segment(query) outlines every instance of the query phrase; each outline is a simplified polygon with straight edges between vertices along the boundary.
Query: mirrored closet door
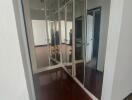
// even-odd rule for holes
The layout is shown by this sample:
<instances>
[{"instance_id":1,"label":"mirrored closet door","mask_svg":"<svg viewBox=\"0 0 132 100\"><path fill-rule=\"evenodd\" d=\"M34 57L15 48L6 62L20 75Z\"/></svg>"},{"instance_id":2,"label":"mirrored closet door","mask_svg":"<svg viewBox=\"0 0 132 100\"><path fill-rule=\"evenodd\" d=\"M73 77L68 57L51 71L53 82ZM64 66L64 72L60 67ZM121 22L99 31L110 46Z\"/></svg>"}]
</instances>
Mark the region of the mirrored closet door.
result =
<instances>
[{"instance_id":1,"label":"mirrored closet door","mask_svg":"<svg viewBox=\"0 0 132 100\"><path fill-rule=\"evenodd\" d=\"M84 85L85 89L91 93L97 98L100 99L101 97L102 90L103 76L105 60L105 54L107 39L108 29L110 4L110 0L107 1L109 1L108 3L104 0L97 0L99 1L93 0L75 0L75 17L74 15L75 21L75 70L76 74L75 78L83 85Z\"/></svg>"},{"instance_id":2,"label":"mirrored closet door","mask_svg":"<svg viewBox=\"0 0 132 100\"><path fill-rule=\"evenodd\" d=\"M101 43L100 38L101 35L100 34L101 12L101 7L96 8L92 9L91 9L87 11L87 24L86 41L86 46L85 48L86 52L86 56L85 73L85 84L84 82L85 87L97 97L100 98L101 96L102 87L103 77L103 70L102 72L100 68L99 68L100 66L98 64L99 60L97 59L99 59L98 54L99 56L99 43Z\"/></svg>"},{"instance_id":3,"label":"mirrored closet door","mask_svg":"<svg viewBox=\"0 0 132 100\"><path fill-rule=\"evenodd\" d=\"M36 57L35 56L37 64L37 68L36 68L37 70L40 69L48 67L50 64L49 48L49 44L47 30L46 31L47 27L46 27L47 25L46 18L45 11L46 13L45 7L46 7L44 2L42 2L38 4L37 1L32 1L30 0L30 12L31 16L30 14L32 25L32 30L33 40L35 53ZM35 4L37 5L34 5Z\"/></svg>"},{"instance_id":4,"label":"mirrored closet door","mask_svg":"<svg viewBox=\"0 0 132 100\"><path fill-rule=\"evenodd\" d=\"M65 33L66 31L65 36L65 49L66 53L65 51L66 56L65 54L66 60L66 67L69 73L72 74L72 69L73 63L72 62L73 58L72 54L73 56L73 2L69 2L66 6L65 8L66 10L65 15L66 17L65 26L66 24Z\"/></svg>"},{"instance_id":5,"label":"mirrored closet door","mask_svg":"<svg viewBox=\"0 0 132 100\"><path fill-rule=\"evenodd\" d=\"M85 44L84 46L85 42L85 0L75 0L75 17L74 15L75 21L75 63L76 73L76 77L83 85L84 81L84 65L85 57L84 59L85 55L84 48Z\"/></svg>"},{"instance_id":6,"label":"mirrored closet door","mask_svg":"<svg viewBox=\"0 0 132 100\"><path fill-rule=\"evenodd\" d=\"M36 57L37 65L37 69L49 69L54 67L56 68L61 67L71 76L79 82L79 84L83 85L87 91L91 93L96 97L100 99L101 97L103 77L105 58L106 46L107 40L108 26L109 16L110 0L104 1L106 0L40 0L41 2L37 7L34 5L37 0L32 4L30 1L30 10L32 23L34 42L34 46Z\"/></svg>"}]
</instances>

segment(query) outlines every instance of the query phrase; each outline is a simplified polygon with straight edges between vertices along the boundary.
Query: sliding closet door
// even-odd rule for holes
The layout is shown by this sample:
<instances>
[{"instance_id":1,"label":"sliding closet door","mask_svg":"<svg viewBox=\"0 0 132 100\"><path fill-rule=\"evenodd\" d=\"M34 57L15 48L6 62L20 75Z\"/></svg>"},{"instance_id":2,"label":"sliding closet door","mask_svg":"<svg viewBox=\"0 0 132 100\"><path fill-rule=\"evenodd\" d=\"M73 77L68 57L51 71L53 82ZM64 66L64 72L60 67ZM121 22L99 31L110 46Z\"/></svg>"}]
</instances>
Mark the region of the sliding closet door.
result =
<instances>
[{"instance_id":1,"label":"sliding closet door","mask_svg":"<svg viewBox=\"0 0 132 100\"><path fill-rule=\"evenodd\" d=\"M59 25L58 17L58 13L56 13L52 16L54 17L53 24L53 28L52 41L52 45L53 45L51 49L52 49L52 55L51 59L53 64L56 65L54 64L59 64L60 62L60 38Z\"/></svg>"},{"instance_id":2,"label":"sliding closet door","mask_svg":"<svg viewBox=\"0 0 132 100\"><path fill-rule=\"evenodd\" d=\"M50 50L50 64L51 66L56 65L60 63L60 57L59 53L60 55L60 50L59 45L60 45L59 30L58 18L57 14L55 14L51 15L55 17L49 17L52 18L47 20L48 24L48 29L49 39L50 47L49 45L50 49L49 52Z\"/></svg>"},{"instance_id":3,"label":"sliding closet door","mask_svg":"<svg viewBox=\"0 0 132 100\"><path fill-rule=\"evenodd\" d=\"M46 0L46 10L47 24L48 36L49 46L50 50L49 48L50 56L50 66L59 65L61 63L61 59L60 50L61 52L60 43L60 32L59 17L59 1L57 0Z\"/></svg>"},{"instance_id":4,"label":"sliding closet door","mask_svg":"<svg viewBox=\"0 0 132 100\"><path fill-rule=\"evenodd\" d=\"M72 59L73 55L72 57L73 53L73 2L69 2L71 3L67 4L66 9L66 13L65 11L66 15L66 30L65 39L66 53L66 63L67 63L66 67L69 73L72 74L72 66L73 62L72 64Z\"/></svg>"},{"instance_id":5,"label":"sliding closet door","mask_svg":"<svg viewBox=\"0 0 132 100\"><path fill-rule=\"evenodd\" d=\"M75 19L75 57L76 73L76 77L83 85L84 79L84 61L85 57L84 59L85 54L84 50L85 30L85 0L75 0L75 17L74 15Z\"/></svg>"},{"instance_id":6,"label":"sliding closet door","mask_svg":"<svg viewBox=\"0 0 132 100\"><path fill-rule=\"evenodd\" d=\"M60 21L60 31L61 43L61 47L60 45L61 49L62 59L62 63L65 64L66 62L66 50L65 41L66 29L65 16L65 8L64 8L59 11L60 15L59 13L60 17L59 15Z\"/></svg>"},{"instance_id":7,"label":"sliding closet door","mask_svg":"<svg viewBox=\"0 0 132 100\"><path fill-rule=\"evenodd\" d=\"M86 41L86 46L85 51L86 49L86 56L85 60L86 58L85 69L85 81L84 85L86 89L87 89L94 95L98 98L100 99L101 97L102 86L103 78L103 71L101 70L104 70L100 67L104 65L103 63L101 66L98 64L98 61L100 64L100 61L98 60L102 59L102 58L104 54L102 52L102 56L101 54L100 58L98 57L99 53L99 49L100 47L98 46L102 45L102 43L100 38L104 39L102 34L99 30L104 31L104 29L101 29L101 23L104 23L105 19L102 19L101 21L101 14L104 12L101 12L101 7L97 7L99 8L93 8L87 11L87 26L86 39L85 43ZM105 45L103 45L104 46L100 49L104 49Z\"/></svg>"},{"instance_id":8,"label":"sliding closet door","mask_svg":"<svg viewBox=\"0 0 132 100\"><path fill-rule=\"evenodd\" d=\"M36 58L37 65L37 69L36 71L40 70L38 69L42 69L48 67L49 67L49 50L48 50L49 48L48 37L46 29L47 29L46 24L46 17L45 12L46 12L45 8L46 6L44 2L40 2L40 5L38 5L38 3L36 1L32 2L31 1L29 2L30 6L29 4L30 8L30 13L31 19L30 19L32 22L32 31L34 31L30 34L33 34L34 46ZM40 6L39 7L37 10L36 7L34 5L36 2L36 6ZM42 8L44 9L39 9ZM40 13L41 11L41 15Z\"/></svg>"}]
</instances>

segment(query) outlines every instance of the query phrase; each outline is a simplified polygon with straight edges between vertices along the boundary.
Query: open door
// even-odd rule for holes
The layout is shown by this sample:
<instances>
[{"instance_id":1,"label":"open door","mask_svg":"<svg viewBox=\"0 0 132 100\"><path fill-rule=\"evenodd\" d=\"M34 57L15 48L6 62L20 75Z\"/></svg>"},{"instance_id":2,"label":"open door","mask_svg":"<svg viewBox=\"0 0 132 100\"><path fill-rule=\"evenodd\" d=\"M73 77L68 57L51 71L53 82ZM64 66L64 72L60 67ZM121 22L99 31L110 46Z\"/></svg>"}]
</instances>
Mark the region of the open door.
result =
<instances>
[{"instance_id":1,"label":"open door","mask_svg":"<svg viewBox=\"0 0 132 100\"><path fill-rule=\"evenodd\" d=\"M88 15L87 18L87 30L86 43L86 62L88 62L92 59L93 47L93 39L94 29L93 31L94 27L94 16L92 15Z\"/></svg>"}]
</instances>

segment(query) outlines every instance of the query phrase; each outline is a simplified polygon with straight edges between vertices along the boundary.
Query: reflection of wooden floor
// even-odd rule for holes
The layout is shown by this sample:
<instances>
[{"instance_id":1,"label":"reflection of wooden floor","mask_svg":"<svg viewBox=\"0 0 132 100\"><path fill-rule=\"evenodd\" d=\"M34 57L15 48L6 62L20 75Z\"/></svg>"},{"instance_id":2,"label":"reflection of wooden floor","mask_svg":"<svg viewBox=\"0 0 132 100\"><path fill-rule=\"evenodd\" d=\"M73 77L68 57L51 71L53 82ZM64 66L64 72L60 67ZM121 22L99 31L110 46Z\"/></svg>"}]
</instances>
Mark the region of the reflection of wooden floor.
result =
<instances>
[{"instance_id":1,"label":"reflection of wooden floor","mask_svg":"<svg viewBox=\"0 0 132 100\"><path fill-rule=\"evenodd\" d=\"M41 73L34 75L35 85L36 92L37 96L37 100L93 100L77 85L79 84L75 83L71 77L67 75L67 74L64 70L60 68L61 69L56 69L49 71Z\"/></svg>"},{"instance_id":2,"label":"reflection of wooden floor","mask_svg":"<svg viewBox=\"0 0 132 100\"><path fill-rule=\"evenodd\" d=\"M71 100L91 100L92 99L86 99L86 95L85 97L84 93L78 91L81 91L75 83L69 79L69 78L65 72L61 70L56 70L58 71L49 72L46 74L38 74L34 76L36 76L35 80L37 79L39 83L37 83L36 87L39 88L38 92L40 96L39 95L40 99L38 100L70 100L72 99L70 98L75 98ZM91 68L91 64L90 66L90 68L88 64L86 65L85 80L85 87L92 93L97 97L100 98L101 96L103 77L103 73L98 71L98 70ZM40 46L42 47L35 47L37 59L38 67L39 68L48 66L48 47L44 46ZM84 81L84 67L83 63L77 63L76 66L76 75L78 79L82 82ZM75 95L79 95L80 93L80 96L84 96L84 99L81 99L81 97L76 98L76 97ZM71 71L71 66L70 66L65 67ZM66 79L62 79L65 78L59 75L63 73ZM65 49L65 45L63 45L63 53ZM77 89L78 90L74 90L74 84ZM62 87L57 87L58 85ZM67 90L69 88L72 90ZM58 96L61 94L63 96ZM62 88L64 88L64 92L63 90ZM74 92L76 93L72 93L72 91ZM70 94L71 92L71 96ZM63 97L64 95L64 99ZM76 92L77 91L79 92ZM51 93L52 92L54 93ZM51 95L53 96L50 96Z\"/></svg>"},{"instance_id":3,"label":"reflection of wooden floor","mask_svg":"<svg viewBox=\"0 0 132 100\"><path fill-rule=\"evenodd\" d=\"M48 49L49 50L48 46L37 46L39 47L35 47L36 59L37 57L36 61L37 59L37 67L40 68L49 66ZM63 44L60 46L59 44L58 49L62 48L62 54L63 60L64 62L68 62L69 60L69 54L71 53L70 49L71 51L71 46ZM57 59L58 62L55 63L61 62L59 61L58 60L59 59L58 57ZM55 64L52 64L52 60L51 63L51 65L53 65Z\"/></svg>"},{"instance_id":4,"label":"reflection of wooden floor","mask_svg":"<svg viewBox=\"0 0 132 100\"><path fill-rule=\"evenodd\" d=\"M46 46L37 46L39 47L35 47L36 55L37 60L36 58L37 61L37 67L40 68L49 66L48 52L48 47Z\"/></svg>"},{"instance_id":5,"label":"reflection of wooden floor","mask_svg":"<svg viewBox=\"0 0 132 100\"><path fill-rule=\"evenodd\" d=\"M93 69L95 68L93 65L94 68L91 68L91 66L89 67L88 63L85 68L85 80L84 79L84 64L82 63L78 63L80 64L76 64L76 76L80 81L82 84L84 80L85 82L86 83L84 83L86 88L97 97L100 98L101 98L102 87L103 79L103 73L97 70L98 69Z\"/></svg>"}]
</instances>

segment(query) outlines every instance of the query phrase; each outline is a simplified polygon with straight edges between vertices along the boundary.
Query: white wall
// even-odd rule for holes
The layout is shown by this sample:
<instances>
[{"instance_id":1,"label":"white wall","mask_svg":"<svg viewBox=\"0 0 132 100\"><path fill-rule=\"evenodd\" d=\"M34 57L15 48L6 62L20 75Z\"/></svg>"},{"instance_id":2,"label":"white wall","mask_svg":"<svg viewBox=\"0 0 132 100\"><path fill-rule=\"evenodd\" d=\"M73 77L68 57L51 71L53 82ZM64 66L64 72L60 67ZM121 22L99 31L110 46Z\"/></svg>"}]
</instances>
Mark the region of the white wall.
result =
<instances>
[{"instance_id":1,"label":"white wall","mask_svg":"<svg viewBox=\"0 0 132 100\"><path fill-rule=\"evenodd\" d=\"M132 44L131 46L132 40L132 18L131 20L132 16L132 13L130 13L132 8L132 0L124 0L124 6L123 11L122 24L120 32L120 38L119 42L117 58L115 74L113 86L112 99L113 100L121 100L131 93L132 91L132 77L131 79L132 73Z\"/></svg>"},{"instance_id":2,"label":"white wall","mask_svg":"<svg viewBox=\"0 0 132 100\"><path fill-rule=\"evenodd\" d=\"M107 38L108 31L109 17L110 3L111 0L87 0L87 6L88 10L98 7L102 7L101 16L101 20L100 35L99 49L98 60L98 70L102 71L104 70L105 56L106 52L105 54L106 50Z\"/></svg>"},{"instance_id":3,"label":"white wall","mask_svg":"<svg viewBox=\"0 0 132 100\"><path fill-rule=\"evenodd\" d=\"M48 43L47 39L46 26L46 21L44 20L32 20L32 25L34 40L35 46L40 45L47 45Z\"/></svg>"},{"instance_id":4,"label":"white wall","mask_svg":"<svg viewBox=\"0 0 132 100\"><path fill-rule=\"evenodd\" d=\"M128 95L132 92L132 77L131 79L132 73L132 60L131 62L132 56L132 44L131 46L132 40L132 27L131 29L132 23L132 14L130 13L132 8L132 1L130 0L112 0L111 11L110 22L108 39L106 55L105 70L104 75L104 79L102 95L102 100L122 100Z\"/></svg>"},{"instance_id":5,"label":"white wall","mask_svg":"<svg viewBox=\"0 0 132 100\"><path fill-rule=\"evenodd\" d=\"M21 53L20 50L20 46L19 44L17 31L15 18L14 13L12 0L1 0L0 3L0 12L3 12L1 13L0 14L0 100L29 100L29 96L28 94L26 82L24 72L23 66Z\"/></svg>"}]
</instances>

